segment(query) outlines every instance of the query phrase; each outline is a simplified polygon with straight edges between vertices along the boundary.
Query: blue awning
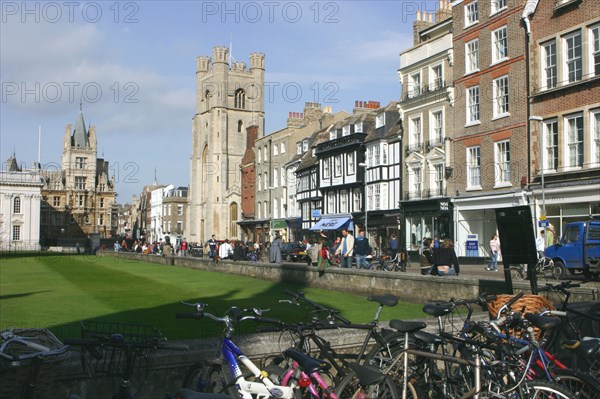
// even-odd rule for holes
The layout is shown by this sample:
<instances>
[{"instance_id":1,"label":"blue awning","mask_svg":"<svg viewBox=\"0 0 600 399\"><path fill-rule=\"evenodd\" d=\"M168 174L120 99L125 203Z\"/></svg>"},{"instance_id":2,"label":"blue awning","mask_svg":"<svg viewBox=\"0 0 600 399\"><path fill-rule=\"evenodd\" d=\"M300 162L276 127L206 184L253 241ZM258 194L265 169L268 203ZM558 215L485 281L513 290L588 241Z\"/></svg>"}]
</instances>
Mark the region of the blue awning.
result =
<instances>
[{"instance_id":1,"label":"blue awning","mask_svg":"<svg viewBox=\"0 0 600 399\"><path fill-rule=\"evenodd\" d=\"M323 218L314 225L310 230L337 230L352 219L345 217L343 218Z\"/></svg>"}]
</instances>

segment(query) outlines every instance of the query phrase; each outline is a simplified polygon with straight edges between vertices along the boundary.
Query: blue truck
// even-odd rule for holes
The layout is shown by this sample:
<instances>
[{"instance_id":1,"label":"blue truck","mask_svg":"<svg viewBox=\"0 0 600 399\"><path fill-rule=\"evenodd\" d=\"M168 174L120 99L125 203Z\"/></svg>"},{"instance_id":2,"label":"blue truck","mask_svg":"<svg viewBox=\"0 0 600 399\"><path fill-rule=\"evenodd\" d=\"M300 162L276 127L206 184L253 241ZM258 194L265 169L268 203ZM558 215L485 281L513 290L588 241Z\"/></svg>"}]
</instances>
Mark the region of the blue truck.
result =
<instances>
[{"instance_id":1,"label":"blue truck","mask_svg":"<svg viewBox=\"0 0 600 399\"><path fill-rule=\"evenodd\" d=\"M563 233L559 241L555 244L546 248L543 254L554 261L555 270L555 274L561 277L566 277L568 273L573 274L578 274L582 273L588 278L593 276L598 277L600 274L600 221L590 220L589 221L573 222L567 223L564 228Z\"/></svg>"}]
</instances>

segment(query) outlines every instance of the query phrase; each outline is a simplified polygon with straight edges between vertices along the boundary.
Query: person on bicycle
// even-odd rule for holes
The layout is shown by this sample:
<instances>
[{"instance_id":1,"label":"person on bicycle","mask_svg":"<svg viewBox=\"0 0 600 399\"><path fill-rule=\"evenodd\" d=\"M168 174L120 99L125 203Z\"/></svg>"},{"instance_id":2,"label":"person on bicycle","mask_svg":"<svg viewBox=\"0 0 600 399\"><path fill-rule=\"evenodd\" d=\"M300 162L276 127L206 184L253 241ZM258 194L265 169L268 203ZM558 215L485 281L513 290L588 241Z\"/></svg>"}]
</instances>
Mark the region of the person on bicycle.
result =
<instances>
[{"instance_id":1,"label":"person on bicycle","mask_svg":"<svg viewBox=\"0 0 600 399\"><path fill-rule=\"evenodd\" d=\"M364 268L369 268L366 258L371 252L371 249L368 240L365 236L365 230L360 230L355 240L354 249L355 247L356 261L357 269L361 269L364 265Z\"/></svg>"}]
</instances>

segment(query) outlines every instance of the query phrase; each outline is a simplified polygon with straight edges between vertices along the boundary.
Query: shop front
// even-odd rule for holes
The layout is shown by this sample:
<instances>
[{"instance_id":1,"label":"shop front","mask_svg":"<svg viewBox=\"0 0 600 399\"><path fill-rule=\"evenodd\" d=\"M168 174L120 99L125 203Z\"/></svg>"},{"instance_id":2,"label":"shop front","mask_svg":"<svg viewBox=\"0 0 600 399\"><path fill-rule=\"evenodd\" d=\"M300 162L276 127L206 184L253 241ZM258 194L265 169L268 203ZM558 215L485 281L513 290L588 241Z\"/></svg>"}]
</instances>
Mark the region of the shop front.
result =
<instances>
[{"instance_id":1,"label":"shop front","mask_svg":"<svg viewBox=\"0 0 600 399\"><path fill-rule=\"evenodd\" d=\"M478 258L490 256L489 242L493 234L497 233L495 209L504 208L524 205L528 205L528 197L525 191L514 192L499 194L492 194L484 196L462 197L457 197L452 200L453 208L453 218L455 222L454 229L454 244L456 253L458 257Z\"/></svg>"},{"instance_id":2,"label":"shop front","mask_svg":"<svg viewBox=\"0 0 600 399\"><path fill-rule=\"evenodd\" d=\"M416 201L407 201L401 202L401 210L404 221L404 228L401 234L401 242L414 260L418 257L419 249L422 243L425 238L436 239L440 241L446 238L452 238L453 234L453 222L452 203L449 198L440 198L435 199Z\"/></svg>"},{"instance_id":3,"label":"shop front","mask_svg":"<svg viewBox=\"0 0 600 399\"><path fill-rule=\"evenodd\" d=\"M400 242L401 216L400 210L386 210L384 211L370 211L368 214L368 237L370 245L375 251L375 255L386 254L390 247L390 241L392 236L395 235L398 242ZM364 227L364 217L361 221L360 230Z\"/></svg>"}]
</instances>

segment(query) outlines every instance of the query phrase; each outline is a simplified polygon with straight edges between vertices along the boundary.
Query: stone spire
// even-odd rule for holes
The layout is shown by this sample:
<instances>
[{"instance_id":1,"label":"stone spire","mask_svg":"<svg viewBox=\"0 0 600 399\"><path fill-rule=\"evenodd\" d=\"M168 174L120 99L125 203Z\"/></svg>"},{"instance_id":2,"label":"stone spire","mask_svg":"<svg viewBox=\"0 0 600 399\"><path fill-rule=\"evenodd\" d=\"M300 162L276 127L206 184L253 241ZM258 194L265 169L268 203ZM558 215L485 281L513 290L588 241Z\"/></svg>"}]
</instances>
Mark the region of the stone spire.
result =
<instances>
[{"instance_id":1,"label":"stone spire","mask_svg":"<svg viewBox=\"0 0 600 399\"><path fill-rule=\"evenodd\" d=\"M82 112L82 106L80 102L80 111L76 122L75 127L73 134L72 145L79 148L88 148L89 146L88 133L86 129L84 120Z\"/></svg>"}]
</instances>

